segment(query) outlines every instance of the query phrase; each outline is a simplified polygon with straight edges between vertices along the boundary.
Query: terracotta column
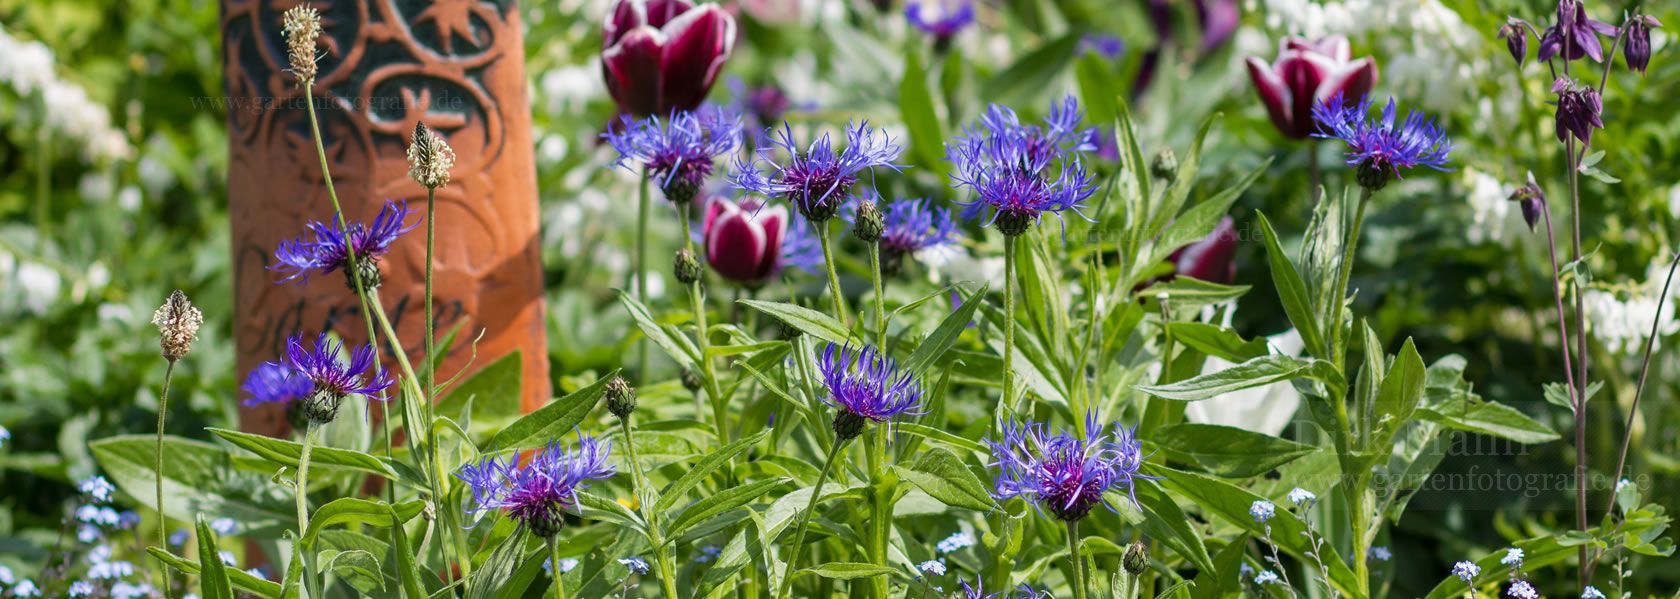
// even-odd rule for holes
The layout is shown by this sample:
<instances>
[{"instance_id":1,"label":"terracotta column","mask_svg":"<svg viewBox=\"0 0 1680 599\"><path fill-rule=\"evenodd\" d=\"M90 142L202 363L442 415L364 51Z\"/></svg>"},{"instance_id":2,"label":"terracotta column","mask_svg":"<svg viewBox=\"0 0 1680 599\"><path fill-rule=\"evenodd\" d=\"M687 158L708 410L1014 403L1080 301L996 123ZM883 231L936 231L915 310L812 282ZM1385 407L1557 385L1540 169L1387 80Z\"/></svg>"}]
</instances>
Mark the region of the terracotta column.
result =
<instances>
[{"instance_id":1,"label":"terracotta column","mask_svg":"<svg viewBox=\"0 0 1680 599\"><path fill-rule=\"evenodd\" d=\"M406 176L405 150L419 119L443 136L458 154L450 185L437 191L434 319L439 336L463 324L438 374L443 382L468 363L471 340L483 331L474 367L482 367L513 351L523 352L523 398L480 398L476 401L520 401L527 411L549 399L534 163L519 13L513 0L365 0L357 2L311 0L322 15L321 59L315 99L328 161L347 219L370 221L385 199L407 199L412 215L424 215L426 190ZM311 135L303 92L287 70L280 15L299 0L223 0L223 48L229 116L229 185L239 375L279 355L288 336L332 330L353 343L366 343L366 330L358 302L340 274L313 277L304 284L278 284L268 268L279 240L300 236L307 220L331 221L332 209ZM424 226L405 235L383 262L382 301L417 371L423 363ZM243 409L240 423L247 430L280 435L288 429L281 409Z\"/></svg>"}]
</instances>

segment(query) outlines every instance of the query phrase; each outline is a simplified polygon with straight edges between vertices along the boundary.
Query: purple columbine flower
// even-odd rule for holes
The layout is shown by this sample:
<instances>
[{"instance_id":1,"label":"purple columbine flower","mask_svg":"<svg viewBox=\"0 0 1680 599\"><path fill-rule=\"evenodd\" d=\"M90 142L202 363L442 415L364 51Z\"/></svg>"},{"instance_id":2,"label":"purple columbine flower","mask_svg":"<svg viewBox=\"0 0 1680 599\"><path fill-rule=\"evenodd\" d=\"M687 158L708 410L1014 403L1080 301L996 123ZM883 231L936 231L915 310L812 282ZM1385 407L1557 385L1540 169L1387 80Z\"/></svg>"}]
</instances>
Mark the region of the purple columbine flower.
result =
<instances>
[{"instance_id":1,"label":"purple columbine flower","mask_svg":"<svg viewBox=\"0 0 1680 599\"><path fill-rule=\"evenodd\" d=\"M375 369L375 348L371 345L359 346L351 351L348 363L340 360L342 345L323 332L311 347L305 347L300 337L294 336L289 339L285 360L295 376L300 376L311 383L311 389L303 403L304 416L308 422L318 425L333 421L343 398L350 394L359 394L374 399L384 400L382 392L393 384L393 380Z\"/></svg>"},{"instance_id":2,"label":"purple columbine flower","mask_svg":"<svg viewBox=\"0 0 1680 599\"><path fill-rule=\"evenodd\" d=\"M1547 208L1545 194L1533 176L1532 172L1528 172L1526 184L1515 189L1509 197L1510 201L1518 201L1522 214L1528 227L1533 231Z\"/></svg>"},{"instance_id":3,"label":"purple columbine flower","mask_svg":"<svg viewBox=\"0 0 1680 599\"><path fill-rule=\"evenodd\" d=\"M282 241L275 251L276 262L268 268L287 275L282 281L306 280L312 272L329 273L343 268L347 272L352 249L357 262L357 273L368 288L377 288L380 282L378 262L389 250L398 237L416 227L419 223L405 224L408 212L405 202L387 201L370 226L357 221L346 227L337 218L331 226L316 220L307 224L308 235L296 239Z\"/></svg>"},{"instance_id":4,"label":"purple columbine flower","mask_svg":"<svg viewBox=\"0 0 1680 599\"><path fill-rule=\"evenodd\" d=\"M1095 413L1086 413L1085 437L1069 431L1054 434L1042 423L1010 424L1005 428L1003 441L989 441L999 473L993 494L998 500L1021 496L1062 521L1078 521L1099 504L1107 505L1104 495L1108 490L1125 489L1135 503L1134 480L1156 478L1138 473L1143 460L1140 443L1128 429L1115 425L1110 429L1098 421Z\"/></svg>"},{"instance_id":5,"label":"purple columbine flower","mask_svg":"<svg viewBox=\"0 0 1680 599\"><path fill-rule=\"evenodd\" d=\"M964 204L963 218L982 219L985 225L995 224L1007 236L1021 235L1046 212L1062 213L1071 210L1077 213L1083 201L1093 194L1092 178L1085 169L1080 152L1095 150L1095 129L1080 129L1082 115L1075 99L1070 96L1053 108L1043 127L1023 125L1011 108L993 104L975 127L965 129L965 134L948 145L947 158L954 166L951 176L954 188L968 188L976 194L974 200Z\"/></svg>"},{"instance_id":6,"label":"purple columbine flower","mask_svg":"<svg viewBox=\"0 0 1680 599\"><path fill-rule=\"evenodd\" d=\"M1498 37L1506 41L1508 50L1520 68L1526 60L1529 38L1529 25L1523 20L1513 17L1508 19L1506 23L1501 25L1498 31Z\"/></svg>"},{"instance_id":7,"label":"purple columbine flower","mask_svg":"<svg viewBox=\"0 0 1680 599\"><path fill-rule=\"evenodd\" d=\"M1651 35L1650 28L1661 28L1661 23L1654 17L1647 15L1636 15L1630 19L1624 39L1624 58L1628 67L1644 76L1646 72L1651 56L1652 50L1650 40Z\"/></svg>"},{"instance_id":8,"label":"purple columbine flower","mask_svg":"<svg viewBox=\"0 0 1680 599\"><path fill-rule=\"evenodd\" d=\"M733 179L738 188L772 197L781 196L813 223L823 223L833 217L850 196L860 174L875 167L899 169L893 162L903 151L884 131L870 128L866 120L853 125L848 125L846 148L835 151L830 135L825 133L803 150L796 145L790 127L785 122L779 131L768 132L755 155L749 159L738 156L735 161Z\"/></svg>"},{"instance_id":9,"label":"purple columbine flower","mask_svg":"<svg viewBox=\"0 0 1680 599\"><path fill-rule=\"evenodd\" d=\"M617 471L608 461L611 453L611 442L582 435L576 450L566 450L560 442L554 442L521 464L519 454L510 454L505 459L493 455L463 468L455 475L470 486L476 504L466 512L472 516L487 511L505 510L510 517L540 537L550 538L560 530L564 510L577 506L577 492L587 487L588 481L609 479Z\"/></svg>"},{"instance_id":10,"label":"purple columbine flower","mask_svg":"<svg viewBox=\"0 0 1680 599\"><path fill-rule=\"evenodd\" d=\"M1552 90L1558 96L1555 123L1556 134L1560 143L1567 141L1568 137L1573 136L1584 145L1589 144L1593 129L1603 129L1604 124L1601 118L1603 107L1601 97L1597 90L1589 85L1576 84L1565 78L1559 78L1554 83Z\"/></svg>"},{"instance_id":11,"label":"purple columbine flower","mask_svg":"<svg viewBox=\"0 0 1680 599\"><path fill-rule=\"evenodd\" d=\"M891 276L901 271L904 257L923 250L946 245L955 241L956 237L955 225L950 210L933 205L929 200L917 198L877 202L881 209L882 223L882 233L878 241L881 254L881 267L884 275ZM857 210L851 207L845 215L846 221L856 223Z\"/></svg>"},{"instance_id":12,"label":"purple columbine flower","mask_svg":"<svg viewBox=\"0 0 1680 599\"><path fill-rule=\"evenodd\" d=\"M1409 111L1404 121L1396 122L1396 101L1390 99L1379 120L1368 120L1370 98L1354 104L1345 104L1340 94L1315 106L1313 113L1320 130L1315 137L1340 139L1347 144L1346 164L1356 167L1356 179L1367 190L1376 191L1385 186L1391 178L1398 178L1403 170L1425 165L1438 171L1450 171L1448 155L1453 147L1444 130L1437 126L1434 119L1418 111Z\"/></svg>"},{"instance_id":13,"label":"purple columbine flower","mask_svg":"<svg viewBox=\"0 0 1680 599\"><path fill-rule=\"evenodd\" d=\"M679 205L686 205L698 194L704 182L712 173L716 159L732 152L741 145L742 126L740 116L715 106L704 106L694 111L676 112L666 119L655 117L635 119L627 115L622 117L615 130L601 135L621 154L617 164L629 168L628 163L636 162L657 182L668 200Z\"/></svg>"},{"instance_id":14,"label":"purple columbine flower","mask_svg":"<svg viewBox=\"0 0 1680 599\"><path fill-rule=\"evenodd\" d=\"M866 345L859 349L830 342L818 360L829 395L824 401L838 410L832 426L839 440L847 440L857 436L869 422L883 423L900 414L920 415L922 389L911 373L899 371L896 363L873 347Z\"/></svg>"},{"instance_id":15,"label":"purple columbine flower","mask_svg":"<svg viewBox=\"0 0 1680 599\"><path fill-rule=\"evenodd\" d=\"M948 40L973 23L975 19L975 0L910 0L905 7L905 15L910 24L942 43L948 43Z\"/></svg>"},{"instance_id":16,"label":"purple columbine flower","mask_svg":"<svg viewBox=\"0 0 1680 599\"><path fill-rule=\"evenodd\" d=\"M1603 62L1603 51L1598 35L1614 36L1618 33L1615 26L1587 18L1583 0L1559 0L1557 7L1557 22L1542 33L1538 54L1539 60L1546 61L1561 53L1567 61L1577 60L1588 55L1596 62Z\"/></svg>"}]
</instances>

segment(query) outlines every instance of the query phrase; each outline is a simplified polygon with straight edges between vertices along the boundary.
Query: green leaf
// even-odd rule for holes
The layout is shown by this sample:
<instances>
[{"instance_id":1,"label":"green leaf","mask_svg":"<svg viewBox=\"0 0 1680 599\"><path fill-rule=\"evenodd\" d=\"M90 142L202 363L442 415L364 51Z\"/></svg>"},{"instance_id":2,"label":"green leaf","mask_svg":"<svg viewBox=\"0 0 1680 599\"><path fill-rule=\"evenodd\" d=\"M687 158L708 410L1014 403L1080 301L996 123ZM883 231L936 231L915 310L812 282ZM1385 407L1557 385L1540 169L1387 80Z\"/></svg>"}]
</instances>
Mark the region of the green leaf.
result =
<instances>
[{"instance_id":1,"label":"green leaf","mask_svg":"<svg viewBox=\"0 0 1680 599\"><path fill-rule=\"evenodd\" d=\"M966 450L979 455L989 455L989 449L981 442L956 435L947 431L915 423L900 423L894 426L898 432L914 435L935 443L956 449Z\"/></svg>"},{"instance_id":2,"label":"green leaf","mask_svg":"<svg viewBox=\"0 0 1680 599\"><path fill-rule=\"evenodd\" d=\"M1158 263L1182 246L1201 240L1211 233L1241 194L1269 168L1273 158L1267 157L1257 167L1235 183L1185 211L1167 226L1153 246L1148 264Z\"/></svg>"},{"instance_id":3,"label":"green leaf","mask_svg":"<svg viewBox=\"0 0 1680 599\"><path fill-rule=\"evenodd\" d=\"M517 585L512 584L515 574L524 560L527 536L525 529L522 525L508 538L499 543L490 556L467 578L465 595L467 599L492 599L505 596L505 591Z\"/></svg>"},{"instance_id":4,"label":"green leaf","mask_svg":"<svg viewBox=\"0 0 1680 599\"><path fill-rule=\"evenodd\" d=\"M216 535L210 528L202 514L196 517L196 536L198 540L201 596L205 599L235 599L227 569L221 560L219 545Z\"/></svg>"},{"instance_id":5,"label":"green leaf","mask_svg":"<svg viewBox=\"0 0 1680 599\"><path fill-rule=\"evenodd\" d=\"M674 334L672 329L662 326L653 319L646 306L622 290L617 290L618 298L644 335L656 344L674 361L681 367L692 368L697 361L697 353L684 337Z\"/></svg>"},{"instance_id":6,"label":"green leaf","mask_svg":"<svg viewBox=\"0 0 1680 599\"><path fill-rule=\"evenodd\" d=\"M1174 341L1208 356L1235 363L1239 363L1268 354L1269 350L1265 339L1244 340L1235 330L1211 324L1196 322L1171 322L1166 325L1168 332Z\"/></svg>"},{"instance_id":7,"label":"green leaf","mask_svg":"<svg viewBox=\"0 0 1680 599\"><path fill-rule=\"evenodd\" d=\"M267 477L236 469L227 450L209 443L167 436L164 441L164 505L161 511L173 519L191 522L198 513L233 518L251 529L280 529L295 523L295 516L290 497L267 483ZM88 444L91 452L105 474L135 502L155 510L156 458L156 438L152 435L128 435L101 439Z\"/></svg>"},{"instance_id":8,"label":"green leaf","mask_svg":"<svg viewBox=\"0 0 1680 599\"><path fill-rule=\"evenodd\" d=\"M1163 294L1167 296L1170 307L1176 310L1192 310L1205 306L1234 300L1245 294L1251 288L1246 285L1227 285L1198 280L1194 278L1181 276L1167 282L1154 284L1138 294L1148 299L1154 299Z\"/></svg>"},{"instance_id":9,"label":"green leaf","mask_svg":"<svg viewBox=\"0 0 1680 599\"><path fill-rule=\"evenodd\" d=\"M827 314L789 303L747 299L739 300L739 303L760 311L798 330L815 338L843 345L851 339L849 331L839 322Z\"/></svg>"},{"instance_id":10,"label":"green leaf","mask_svg":"<svg viewBox=\"0 0 1680 599\"><path fill-rule=\"evenodd\" d=\"M893 469L901 477L936 499L948 506L986 512L997 508L988 488L957 456L946 450L934 447L923 451L915 462L908 467L894 465Z\"/></svg>"},{"instance_id":11,"label":"green leaf","mask_svg":"<svg viewBox=\"0 0 1680 599\"><path fill-rule=\"evenodd\" d=\"M974 315L990 286L982 285L979 289L963 298L962 305L950 313L915 349L903 363L906 372L920 373L933 364L950 348L973 321Z\"/></svg>"},{"instance_id":12,"label":"green leaf","mask_svg":"<svg viewBox=\"0 0 1680 599\"><path fill-rule=\"evenodd\" d=\"M585 492L578 492L577 497L579 510L588 519L605 519L627 524L639 532L645 533L647 529L646 524L638 515L625 506L615 501Z\"/></svg>"},{"instance_id":13,"label":"green leaf","mask_svg":"<svg viewBox=\"0 0 1680 599\"><path fill-rule=\"evenodd\" d=\"M1257 214L1267 249L1267 260L1273 282L1290 322L1298 330L1309 353L1321 358L1326 356L1325 341L1320 331L1306 286L1296 268L1279 243L1276 232L1263 213Z\"/></svg>"},{"instance_id":14,"label":"green leaf","mask_svg":"<svg viewBox=\"0 0 1680 599\"><path fill-rule=\"evenodd\" d=\"M1169 222L1177 216L1194 185L1198 172L1203 144L1215 120L1223 116L1217 113L1205 119L1200 126L1189 151L1180 160L1180 165L1176 176L1162 196L1159 204L1151 208L1149 212L1150 217L1146 232L1146 237L1156 237L1157 233L1164 230Z\"/></svg>"},{"instance_id":15,"label":"green leaf","mask_svg":"<svg viewBox=\"0 0 1680 599\"><path fill-rule=\"evenodd\" d=\"M1181 401L1197 401L1244 389L1296 378L1316 367L1320 362L1270 354L1243 362L1225 370L1199 375L1185 380L1162 385L1142 385L1135 387L1139 391L1159 398Z\"/></svg>"},{"instance_id":16,"label":"green leaf","mask_svg":"<svg viewBox=\"0 0 1680 599\"><path fill-rule=\"evenodd\" d=\"M519 409L523 383L521 351L515 350L484 367L458 384L437 403L436 413L445 415L466 417L464 421L473 432L497 430L520 415Z\"/></svg>"},{"instance_id":17,"label":"green leaf","mask_svg":"<svg viewBox=\"0 0 1680 599\"><path fill-rule=\"evenodd\" d=\"M353 522L372 526L385 527L397 526L408 521L423 511L426 502L419 500L400 503L393 506L382 501L353 498L339 498L320 507L311 515L308 529L304 537L304 545L311 548L324 528L335 524Z\"/></svg>"},{"instance_id":18,"label":"green leaf","mask_svg":"<svg viewBox=\"0 0 1680 599\"><path fill-rule=\"evenodd\" d=\"M281 593L281 584L261 579L242 571L223 568L234 588L268 599L277 599ZM189 576L197 575L201 570L197 563L175 555L159 547L152 546L147 548L148 553L165 563L169 567Z\"/></svg>"},{"instance_id":19,"label":"green leaf","mask_svg":"<svg viewBox=\"0 0 1680 599\"><path fill-rule=\"evenodd\" d=\"M1543 536L1515 542L1511 545L1523 551L1522 569L1530 572L1539 571L1550 565L1567 559L1578 552L1575 546L1562 544L1555 536ZM1475 562L1482 570L1476 580L1483 584L1496 583L1505 579L1510 573L1510 568L1500 562L1506 554L1505 549L1499 549ZM1427 595L1427 599L1445 599L1463 596L1469 588L1462 579L1449 575L1444 579ZM1587 531L1596 536L1598 528Z\"/></svg>"},{"instance_id":20,"label":"green leaf","mask_svg":"<svg viewBox=\"0 0 1680 599\"><path fill-rule=\"evenodd\" d=\"M1042 46L1025 55L1015 63L982 84L980 96L992 102L1008 105L1024 105L1043 95L1045 91L1052 88L1051 82L1060 75L1074 56L1082 37L1080 31L1073 31Z\"/></svg>"},{"instance_id":21,"label":"green leaf","mask_svg":"<svg viewBox=\"0 0 1680 599\"><path fill-rule=\"evenodd\" d=\"M301 444L288 440L207 426L207 431L242 449L257 455L274 464L296 470L301 452ZM311 467L340 468L379 475L395 481L399 478L395 470L383 459L362 452L314 445L311 450Z\"/></svg>"},{"instance_id":22,"label":"green leaf","mask_svg":"<svg viewBox=\"0 0 1680 599\"><path fill-rule=\"evenodd\" d=\"M1075 74L1078 85L1082 105L1085 109L1087 122L1098 123L1112 123L1116 117L1118 110L1116 99L1120 94L1113 86L1114 74L1111 63L1095 53L1086 52L1081 54L1075 65Z\"/></svg>"},{"instance_id":23,"label":"green leaf","mask_svg":"<svg viewBox=\"0 0 1680 599\"><path fill-rule=\"evenodd\" d=\"M783 477L777 477L728 488L718 493L705 497L683 509L668 525L667 536L675 538L686 530L720 514L743 506L776 487L788 483L791 479Z\"/></svg>"},{"instance_id":24,"label":"green leaf","mask_svg":"<svg viewBox=\"0 0 1680 599\"><path fill-rule=\"evenodd\" d=\"M845 562L832 562L813 567L799 570L794 576L810 574L829 579L848 580L881 576L889 576L895 573L896 569L867 563Z\"/></svg>"},{"instance_id":25,"label":"green leaf","mask_svg":"<svg viewBox=\"0 0 1680 599\"><path fill-rule=\"evenodd\" d=\"M1147 536L1159 540L1203 572L1216 572L1215 568L1200 534L1194 527L1190 519L1155 481L1146 479L1136 479L1134 492L1138 506L1144 514L1140 522L1134 523L1140 525Z\"/></svg>"},{"instance_id":26,"label":"green leaf","mask_svg":"<svg viewBox=\"0 0 1680 599\"><path fill-rule=\"evenodd\" d=\"M1416 410L1419 416L1457 430L1488 435L1528 444L1544 443L1559 439L1560 435L1549 427L1508 406L1494 402L1470 401L1459 399L1440 404L1423 407Z\"/></svg>"},{"instance_id":27,"label":"green leaf","mask_svg":"<svg viewBox=\"0 0 1680 599\"><path fill-rule=\"evenodd\" d=\"M929 169L943 178L945 169L944 135L941 121L938 116L933 97L927 86L927 73L922 64L918 45L909 45L906 53L904 71L898 90L900 114L908 130L911 144L911 152L919 166Z\"/></svg>"},{"instance_id":28,"label":"green leaf","mask_svg":"<svg viewBox=\"0 0 1680 599\"><path fill-rule=\"evenodd\" d=\"M1230 478L1242 478L1258 476L1316 451L1315 447L1239 428L1209 424L1185 423L1165 427L1156 431L1150 440L1176 459L1194 462L1215 475Z\"/></svg>"},{"instance_id":29,"label":"green leaf","mask_svg":"<svg viewBox=\"0 0 1680 599\"><path fill-rule=\"evenodd\" d=\"M362 550L352 550L344 551L331 550L323 552L318 562L322 564L322 570L332 572L363 594L367 595L384 588L384 579L379 559L369 552Z\"/></svg>"},{"instance_id":30,"label":"green leaf","mask_svg":"<svg viewBox=\"0 0 1680 599\"><path fill-rule=\"evenodd\" d=\"M553 401L515 421L492 437L484 452L522 450L538 447L572 432L591 412L603 394L607 382L617 375L616 369L586 387Z\"/></svg>"},{"instance_id":31,"label":"green leaf","mask_svg":"<svg viewBox=\"0 0 1680 599\"><path fill-rule=\"evenodd\" d=\"M768 428L753 435L736 440L708 454L676 480L660 492L660 496L654 506L654 513L668 513L671 508L691 490L707 479L716 470L737 456L761 442L771 432Z\"/></svg>"},{"instance_id":32,"label":"green leaf","mask_svg":"<svg viewBox=\"0 0 1680 599\"><path fill-rule=\"evenodd\" d=\"M424 583L420 575L414 552L410 547L405 526L393 526L388 529L391 535L392 553L396 556L397 566L396 573L401 587L406 597L415 598L427 596Z\"/></svg>"},{"instance_id":33,"label":"green leaf","mask_svg":"<svg viewBox=\"0 0 1680 599\"><path fill-rule=\"evenodd\" d=\"M1425 376L1426 368L1410 337L1408 337L1392 365L1384 376L1375 401L1375 417L1374 428L1377 432L1369 441L1369 446L1375 448L1387 448L1396 430L1410 419L1424 397ZM1376 352L1381 348L1369 348L1365 351Z\"/></svg>"}]
</instances>

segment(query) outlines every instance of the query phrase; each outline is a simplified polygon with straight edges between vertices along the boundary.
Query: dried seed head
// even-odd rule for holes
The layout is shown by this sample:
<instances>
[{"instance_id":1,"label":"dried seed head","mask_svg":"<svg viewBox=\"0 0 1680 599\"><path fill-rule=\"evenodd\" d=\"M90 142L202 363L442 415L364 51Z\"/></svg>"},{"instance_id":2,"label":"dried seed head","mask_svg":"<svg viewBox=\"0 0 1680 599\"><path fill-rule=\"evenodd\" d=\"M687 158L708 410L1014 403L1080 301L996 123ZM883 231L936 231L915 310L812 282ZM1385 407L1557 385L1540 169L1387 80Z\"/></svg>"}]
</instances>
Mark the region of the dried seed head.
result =
<instances>
[{"instance_id":1,"label":"dried seed head","mask_svg":"<svg viewBox=\"0 0 1680 599\"><path fill-rule=\"evenodd\" d=\"M172 363L189 352L192 344L196 339L198 330L204 321L201 311L193 305L182 290L174 290L164 304L154 312L152 323L159 328L162 356Z\"/></svg>"},{"instance_id":2,"label":"dried seed head","mask_svg":"<svg viewBox=\"0 0 1680 599\"><path fill-rule=\"evenodd\" d=\"M407 158L409 165L408 175L416 182L430 189L436 189L446 186L450 179L450 171L454 164L455 154L442 137L421 122L417 121L412 142L407 151Z\"/></svg>"},{"instance_id":3,"label":"dried seed head","mask_svg":"<svg viewBox=\"0 0 1680 599\"><path fill-rule=\"evenodd\" d=\"M293 73L303 85L308 86L312 84L317 74L317 44L321 31L321 23L319 11L306 5L301 5L286 11L283 16L283 32L286 38L288 59Z\"/></svg>"}]
</instances>

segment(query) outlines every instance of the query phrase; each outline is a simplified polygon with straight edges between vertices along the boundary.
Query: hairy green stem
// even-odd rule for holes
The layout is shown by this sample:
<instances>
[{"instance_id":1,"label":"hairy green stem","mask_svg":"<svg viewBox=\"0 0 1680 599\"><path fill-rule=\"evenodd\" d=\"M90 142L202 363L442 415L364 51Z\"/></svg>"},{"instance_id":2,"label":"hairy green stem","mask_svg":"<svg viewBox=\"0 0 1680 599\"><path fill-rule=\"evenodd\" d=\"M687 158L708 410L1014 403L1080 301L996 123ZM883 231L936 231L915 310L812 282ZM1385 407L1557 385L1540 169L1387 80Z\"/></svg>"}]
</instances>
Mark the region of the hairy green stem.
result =
<instances>
[{"instance_id":1,"label":"hairy green stem","mask_svg":"<svg viewBox=\"0 0 1680 599\"><path fill-rule=\"evenodd\" d=\"M791 581L802 550L805 536L809 521L821 497L823 488L849 439L837 439L826 459L805 509L800 515L791 552L784 566L778 592L774 599L786 599L791 588Z\"/></svg>"},{"instance_id":2,"label":"hairy green stem","mask_svg":"<svg viewBox=\"0 0 1680 599\"><path fill-rule=\"evenodd\" d=\"M1004 239L1005 251L1004 262L1005 266L1004 283L1005 304L1002 325L1005 336L1005 343L1002 367L1003 397L1003 404L1010 413L1018 412L1018 408L1012 399L1014 385L1012 364L1014 342L1015 314L1014 279L1016 252L1016 237L1006 234ZM1082 415L1075 415L1075 420L1081 420Z\"/></svg>"},{"instance_id":3,"label":"hairy green stem","mask_svg":"<svg viewBox=\"0 0 1680 599\"><path fill-rule=\"evenodd\" d=\"M887 566L889 541L893 514L893 491L886 483L886 460L887 426L876 426L865 434L865 444L869 477L869 495L872 512L868 529L868 555L870 562L878 566ZM889 593L888 578L883 575L868 579L875 598L886 599Z\"/></svg>"},{"instance_id":4,"label":"hairy green stem","mask_svg":"<svg viewBox=\"0 0 1680 599\"><path fill-rule=\"evenodd\" d=\"M886 343L886 335L887 325L884 307L883 278L881 267L879 242L866 243L870 265L870 270L874 294L875 319L877 348L885 354L887 350Z\"/></svg>"},{"instance_id":5,"label":"hairy green stem","mask_svg":"<svg viewBox=\"0 0 1680 599\"><path fill-rule=\"evenodd\" d=\"M553 536L549 536L546 541L549 551L551 562L551 573L553 580L553 593L554 599L566 599L564 588L559 547Z\"/></svg>"},{"instance_id":6,"label":"hairy green stem","mask_svg":"<svg viewBox=\"0 0 1680 599\"><path fill-rule=\"evenodd\" d=\"M1066 522L1068 544L1073 580L1069 582L1073 590L1075 599L1086 599L1087 591L1085 587L1086 579L1084 571L1084 563L1081 553L1077 520L1070 520Z\"/></svg>"},{"instance_id":7,"label":"hairy green stem","mask_svg":"<svg viewBox=\"0 0 1680 599\"><path fill-rule=\"evenodd\" d=\"M167 518L164 511L163 491L164 469L164 438L170 385L176 360L168 360L158 408L155 475L155 506L158 518L157 529L159 543L165 543L167 538ZM168 580L168 567L164 563L159 569L161 583L159 587L165 595L166 599L173 596Z\"/></svg>"},{"instance_id":8,"label":"hairy green stem","mask_svg":"<svg viewBox=\"0 0 1680 599\"><path fill-rule=\"evenodd\" d=\"M638 197L637 246L634 276L637 300L645 305L649 300L646 268L650 195L648 174L644 169L639 186ZM638 366L645 376L649 370L648 340L644 337L638 344Z\"/></svg>"},{"instance_id":9,"label":"hairy green stem","mask_svg":"<svg viewBox=\"0 0 1680 599\"><path fill-rule=\"evenodd\" d=\"M839 282L830 242L830 234L827 222L817 223L813 222L812 225L816 230L818 234L823 253L826 272L828 277L835 318L843 324L849 320L841 287Z\"/></svg>"},{"instance_id":10,"label":"hairy green stem","mask_svg":"<svg viewBox=\"0 0 1680 599\"><path fill-rule=\"evenodd\" d=\"M654 491L645 478L632 435L632 428L628 418L621 418L620 425L628 458L628 468L632 476L633 492L636 499L637 508L646 523L655 559L656 566L660 572L660 582L666 597L678 597L675 585L675 568L657 518L659 514L650 507L654 500Z\"/></svg>"},{"instance_id":11,"label":"hairy green stem","mask_svg":"<svg viewBox=\"0 0 1680 599\"><path fill-rule=\"evenodd\" d=\"M298 530L298 535L295 542L299 544L298 559L304 560L304 577L305 585L311 599L324 597L320 589L320 582L315 572L316 566L313 550L305 543L309 526L309 514L307 497L309 468L314 437L318 428L312 422L306 425L300 452L295 491Z\"/></svg>"},{"instance_id":12,"label":"hairy green stem","mask_svg":"<svg viewBox=\"0 0 1680 599\"><path fill-rule=\"evenodd\" d=\"M722 443L728 443L730 439L730 428L728 424L728 406L719 386L710 354L709 328L700 281L697 280L689 284L692 311L696 322L696 335L703 386L711 404L718 438Z\"/></svg>"},{"instance_id":13,"label":"hairy green stem","mask_svg":"<svg viewBox=\"0 0 1680 599\"><path fill-rule=\"evenodd\" d=\"M1338 269L1336 284L1333 289L1334 294L1330 299L1338 304L1329 312L1335 316L1328 332L1332 341L1329 353L1339 366L1342 362L1341 357L1345 355L1345 348L1342 343L1342 324L1346 319L1346 296L1352 269L1356 256L1356 251L1366 208L1374 192L1369 188L1362 188L1355 210L1355 215L1351 223L1351 229L1343 245L1343 253Z\"/></svg>"}]
</instances>

